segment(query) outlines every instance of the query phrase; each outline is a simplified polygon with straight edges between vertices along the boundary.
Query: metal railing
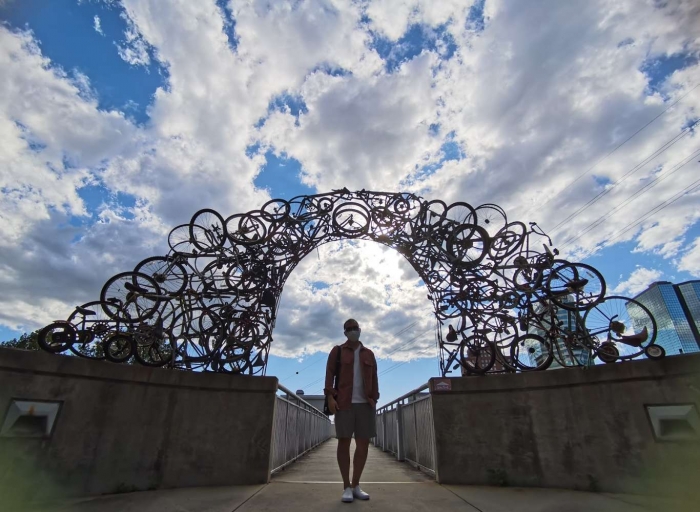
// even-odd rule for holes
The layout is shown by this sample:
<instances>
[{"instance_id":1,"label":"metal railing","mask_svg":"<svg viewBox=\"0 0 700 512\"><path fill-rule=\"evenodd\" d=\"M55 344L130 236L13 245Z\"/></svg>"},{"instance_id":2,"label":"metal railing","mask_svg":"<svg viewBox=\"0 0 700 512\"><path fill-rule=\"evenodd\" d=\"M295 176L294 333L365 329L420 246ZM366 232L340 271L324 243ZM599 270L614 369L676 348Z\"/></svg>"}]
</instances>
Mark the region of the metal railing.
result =
<instances>
[{"instance_id":1,"label":"metal railing","mask_svg":"<svg viewBox=\"0 0 700 512\"><path fill-rule=\"evenodd\" d=\"M274 420L272 438L272 452L271 473L277 472L296 460L304 454L328 439L333 435L334 427L327 416L291 391L279 383L277 389L285 394L276 396Z\"/></svg>"},{"instance_id":2,"label":"metal railing","mask_svg":"<svg viewBox=\"0 0 700 512\"><path fill-rule=\"evenodd\" d=\"M432 405L432 396L428 393L422 393L430 386L426 384L377 409L377 435L374 439L374 445L395 455L398 461L406 461L435 477L435 440Z\"/></svg>"}]
</instances>

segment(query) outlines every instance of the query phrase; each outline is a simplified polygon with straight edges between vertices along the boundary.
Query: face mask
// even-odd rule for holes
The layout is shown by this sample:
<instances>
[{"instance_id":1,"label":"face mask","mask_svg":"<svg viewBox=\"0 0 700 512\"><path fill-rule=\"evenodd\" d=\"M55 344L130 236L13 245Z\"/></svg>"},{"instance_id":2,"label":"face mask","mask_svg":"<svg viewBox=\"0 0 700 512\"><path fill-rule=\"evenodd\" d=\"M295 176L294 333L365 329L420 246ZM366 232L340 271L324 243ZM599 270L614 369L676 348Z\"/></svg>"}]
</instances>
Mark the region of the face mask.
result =
<instances>
[{"instance_id":1,"label":"face mask","mask_svg":"<svg viewBox=\"0 0 700 512\"><path fill-rule=\"evenodd\" d=\"M354 330L352 331L348 331L345 333L349 341L356 342L360 339L361 330Z\"/></svg>"}]
</instances>

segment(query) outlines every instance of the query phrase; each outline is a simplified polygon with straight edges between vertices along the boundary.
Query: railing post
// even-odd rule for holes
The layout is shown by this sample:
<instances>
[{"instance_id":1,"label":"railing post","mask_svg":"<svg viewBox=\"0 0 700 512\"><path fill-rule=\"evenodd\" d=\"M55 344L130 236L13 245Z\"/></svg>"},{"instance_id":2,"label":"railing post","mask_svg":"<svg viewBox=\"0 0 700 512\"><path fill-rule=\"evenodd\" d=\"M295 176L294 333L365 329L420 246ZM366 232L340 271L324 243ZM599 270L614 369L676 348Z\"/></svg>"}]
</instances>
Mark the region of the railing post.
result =
<instances>
[{"instance_id":1,"label":"railing post","mask_svg":"<svg viewBox=\"0 0 700 512\"><path fill-rule=\"evenodd\" d=\"M381 420L382 428L382 451L384 452L386 451L387 439L387 429L386 422L388 414L386 409L382 414Z\"/></svg>"},{"instance_id":2,"label":"railing post","mask_svg":"<svg viewBox=\"0 0 700 512\"><path fill-rule=\"evenodd\" d=\"M414 415L413 413L414 423L414 443L416 458L416 463L420 464L419 456L418 439L418 422L417 418L418 416L418 412L416 404L415 397L414 398L413 405Z\"/></svg>"},{"instance_id":3,"label":"railing post","mask_svg":"<svg viewBox=\"0 0 700 512\"><path fill-rule=\"evenodd\" d=\"M404 461L405 457L405 446L403 436L403 421L402 412L403 406L400 402L396 404L396 433L397 431L396 438L397 442L396 457L398 461Z\"/></svg>"}]
</instances>

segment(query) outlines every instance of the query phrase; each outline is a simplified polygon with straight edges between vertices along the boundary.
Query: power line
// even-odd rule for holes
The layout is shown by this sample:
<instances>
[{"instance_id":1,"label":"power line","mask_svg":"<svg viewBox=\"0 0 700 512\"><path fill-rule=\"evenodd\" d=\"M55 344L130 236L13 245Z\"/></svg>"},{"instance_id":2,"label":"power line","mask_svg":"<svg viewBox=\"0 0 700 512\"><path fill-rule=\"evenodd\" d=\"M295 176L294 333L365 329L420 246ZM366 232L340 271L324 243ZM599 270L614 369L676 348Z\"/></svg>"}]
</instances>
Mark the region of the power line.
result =
<instances>
[{"instance_id":1,"label":"power line","mask_svg":"<svg viewBox=\"0 0 700 512\"><path fill-rule=\"evenodd\" d=\"M397 363L379 373L378 377L381 376L385 375L396 369L398 367L410 362L412 362L412 360L408 360L410 361L405 361ZM416 356L422 354L426 353L434 348L435 347L430 347L426 349L417 353Z\"/></svg>"},{"instance_id":2,"label":"power line","mask_svg":"<svg viewBox=\"0 0 700 512\"><path fill-rule=\"evenodd\" d=\"M632 174L638 171L648 163L666 151L678 142L689 133L700 121L700 120L685 128L678 134L655 151L629 170L612 185L607 187L584 205L571 214L549 231L553 232L557 230L589 207L611 191L619 184Z\"/></svg>"},{"instance_id":3,"label":"power line","mask_svg":"<svg viewBox=\"0 0 700 512\"><path fill-rule=\"evenodd\" d=\"M560 191L553 195L546 201L535 208L534 212L538 211L548 204L556 197L560 195L594 169L603 161L609 157L624 145L673 107L681 101L697 88L700 84L699 82L692 88L677 100L652 119L630 136L612 150L597 161L590 167L576 178L576 179L565 186ZM525 213L526 217L533 210L532 208Z\"/></svg>"},{"instance_id":4,"label":"power line","mask_svg":"<svg viewBox=\"0 0 700 512\"><path fill-rule=\"evenodd\" d=\"M658 176L643 187L637 191L624 201L589 225L582 231L575 236L571 237L560 246L562 249L574 243L590 231L604 222L608 218L635 199L675 173L700 155L700 150L696 150L691 155L683 159L683 161L676 164L668 173Z\"/></svg>"},{"instance_id":5,"label":"power line","mask_svg":"<svg viewBox=\"0 0 700 512\"><path fill-rule=\"evenodd\" d=\"M686 187L671 198L659 204L653 209L642 216L637 218L615 233L607 240L602 244L601 249L608 247L621 236L646 220L650 217L676 202L687 194L695 191L695 189L700 189L700 178L690 185ZM581 259L583 259L594 253L596 248L595 248L588 251Z\"/></svg>"}]
</instances>

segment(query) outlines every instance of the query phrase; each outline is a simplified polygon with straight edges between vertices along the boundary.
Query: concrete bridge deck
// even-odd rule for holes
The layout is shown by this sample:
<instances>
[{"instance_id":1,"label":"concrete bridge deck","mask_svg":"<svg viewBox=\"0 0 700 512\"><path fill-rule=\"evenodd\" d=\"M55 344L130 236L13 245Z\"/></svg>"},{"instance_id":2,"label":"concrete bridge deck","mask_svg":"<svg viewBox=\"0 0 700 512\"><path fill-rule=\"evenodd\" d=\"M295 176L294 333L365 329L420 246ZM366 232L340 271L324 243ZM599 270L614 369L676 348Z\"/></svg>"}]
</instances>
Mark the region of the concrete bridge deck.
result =
<instances>
[{"instance_id":1,"label":"concrete bridge deck","mask_svg":"<svg viewBox=\"0 0 700 512\"><path fill-rule=\"evenodd\" d=\"M340 502L342 484L335 460L336 441L332 438L273 477L269 484L264 485L176 489L119 494L79 500L33 509L42 512L160 512L168 511L191 512L338 511L349 511L351 506L366 511L421 511L508 512L516 510L520 512L639 512L656 511L684 512L696 509L679 502L642 496L582 492L554 489L440 485L427 475L405 463L397 462L391 455L371 446L367 464L361 485L372 496L368 502L356 501L350 504Z\"/></svg>"}]
</instances>

